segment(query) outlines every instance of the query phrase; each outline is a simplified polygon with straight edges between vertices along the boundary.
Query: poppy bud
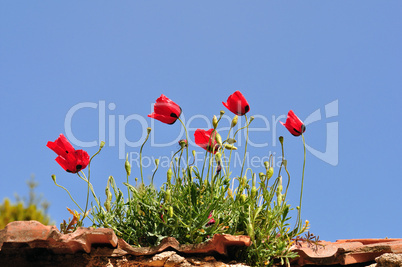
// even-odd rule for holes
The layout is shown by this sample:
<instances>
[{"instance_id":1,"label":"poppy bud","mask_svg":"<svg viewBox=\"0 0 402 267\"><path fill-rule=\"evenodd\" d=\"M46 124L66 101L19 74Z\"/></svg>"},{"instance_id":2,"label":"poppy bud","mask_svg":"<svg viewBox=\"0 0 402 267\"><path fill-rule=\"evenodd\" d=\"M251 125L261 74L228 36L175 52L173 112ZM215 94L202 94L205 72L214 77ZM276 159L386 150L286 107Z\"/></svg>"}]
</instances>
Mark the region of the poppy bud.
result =
<instances>
[{"instance_id":1,"label":"poppy bud","mask_svg":"<svg viewBox=\"0 0 402 267\"><path fill-rule=\"evenodd\" d=\"M56 175L52 174L51 176L53 181L54 181L55 184L56 182Z\"/></svg>"},{"instance_id":2,"label":"poppy bud","mask_svg":"<svg viewBox=\"0 0 402 267\"><path fill-rule=\"evenodd\" d=\"M265 167L268 172L269 166L270 168L270 163L267 161L265 161L264 164Z\"/></svg>"},{"instance_id":3,"label":"poppy bud","mask_svg":"<svg viewBox=\"0 0 402 267\"><path fill-rule=\"evenodd\" d=\"M125 167L127 175L128 176L132 175L131 174L131 166L128 160L128 152L126 156Z\"/></svg>"},{"instance_id":4,"label":"poppy bud","mask_svg":"<svg viewBox=\"0 0 402 267\"><path fill-rule=\"evenodd\" d=\"M282 192L283 188L282 183L282 176L278 176L280 177L277 179L279 179L278 183L277 192L276 190L277 199L279 206L282 202Z\"/></svg>"},{"instance_id":5,"label":"poppy bud","mask_svg":"<svg viewBox=\"0 0 402 267\"><path fill-rule=\"evenodd\" d=\"M279 140L282 145L284 140L283 136L280 136L279 139Z\"/></svg>"},{"instance_id":6,"label":"poppy bud","mask_svg":"<svg viewBox=\"0 0 402 267\"><path fill-rule=\"evenodd\" d=\"M250 123L254 120L254 116L251 116L249 122Z\"/></svg>"},{"instance_id":7,"label":"poppy bud","mask_svg":"<svg viewBox=\"0 0 402 267\"><path fill-rule=\"evenodd\" d=\"M233 128L237 125L238 119L238 115L235 115L233 119L232 120L231 124L231 128Z\"/></svg>"},{"instance_id":8,"label":"poppy bud","mask_svg":"<svg viewBox=\"0 0 402 267\"><path fill-rule=\"evenodd\" d=\"M105 190L106 196L106 200L104 204L105 207L108 212L110 211L111 206L112 194L109 189L109 183Z\"/></svg>"},{"instance_id":9,"label":"poppy bud","mask_svg":"<svg viewBox=\"0 0 402 267\"><path fill-rule=\"evenodd\" d=\"M183 139L179 141L179 146L180 144L181 148L184 148L188 146L187 140L185 139Z\"/></svg>"},{"instance_id":10,"label":"poppy bud","mask_svg":"<svg viewBox=\"0 0 402 267\"><path fill-rule=\"evenodd\" d=\"M110 212L111 206L110 205L111 203L107 201L105 201L104 205L107 212Z\"/></svg>"},{"instance_id":11,"label":"poppy bud","mask_svg":"<svg viewBox=\"0 0 402 267\"><path fill-rule=\"evenodd\" d=\"M169 189L167 189L165 193L165 196L166 202L170 202L171 200L171 190Z\"/></svg>"},{"instance_id":12,"label":"poppy bud","mask_svg":"<svg viewBox=\"0 0 402 267\"><path fill-rule=\"evenodd\" d=\"M196 155L196 151L194 150L193 149L192 154L195 160Z\"/></svg>"},{"instance_id":13,"label":"poppy bud","mask_svg":"<svg viewBox=\"0 0 402 267\"><path fill-rule=\"evenodd\" d=\"M241 184L243 187L246 186L247 182L247 177L245 176L244 175L241 179Z\"/></svg>"},{"instance_id":14,"label":"poppy bud","mask_svg":"<svg viewBox=\"0 0 402 267\"><path fill-rule=\"evenodd\" d=\"M260 172L259 175L260 180L263 181L265 180L265 176L263 172Z\"/></svg>"},{"instance_id":15,"label":"poppy bud","mask_svg":"<svg viewBox=\"0 0 402 267\"><path fill-rule=\"evenodd\" d=\"M174 214L173 211L173 207L171 206L170 205L168 209L169 217L172 218Z\"/></svg>"},{"instance_id":16,"label":"poppy bud","mask_svg":"<svg viewBox=\"0 0 402 267\"><path fill-rule=\"evenodd\" d=\"M225 111L223 110L220 111L220 116L223 116L225 113Z\"/></svg>"},{"instance_id":17,"label":"poppy bud","mask_svg":"<svg viewBox=\"0 0 402 267\"><path fill-rule=\"evenodd\" d=\"M216 116L214 114L212 121L212 122L214 129L216 129L218 125L218 121Z\"/></svg>"},{"instance_id":18,"label":"poppy bud","mask_svg":"<svg viewBox=\"0 0 402 267\"><path fill-rule=\"evenodd\" d=\"M269 179L273 176L274 172L274 168L272 167L271 167L267 170L266 175L267 179Z\"/></svg>"},{"instance_id":19,"label":"poppy bud","mask_svg":"<svg viewBox=\"0 0 402 267\"><path fill-rule=\"evenodd\" d=\"M251 193L251 198L254 199L257 193L257 188L254 186L252 186Z\"/></svg>"},{"instance_id":20,"label":"poppy bud","mask_svg":"<svg viewBox=\"0 0 402 267\"><path fill-rule=\"evenodd\" d=\"M173 173L171 168L169 168L167 172L167 179L169 185L171 182L171 180Z\"/></svg>"},{"instance_id":21,"label":"poppy bud","mask_svg":"<svg viewBox=\"0 0 402 267\"><path fill-rule=\"evenodd\" d=\"M155 159L155 163L156 167L158 167L160 160L159 159Z\"/></svg>"},{"instance_id":22,"label":"poppy bud","mask_svg":"<svg viewBox=\"0 0 402 267\"><path fill-rule=\"evenodd\" d=\"M242 202L246 202L247 198L248 197L244 194L241 195L241 200Z\"/></svg>"},{"instance_id":23,"label":"poppy bud","mask_svg":"<svg viewBox=\"0 0 402 267\"><path fill-rule=\"evenodd\" d=\"M215 132L215 138L216 142L220 145L222 145L222 139L219 133L217 132Z\"/></svg>"},{"instance_id":24,"label":"poppy bud","mask_svg":"<svg viewBox=\"0 0 402 267\"><path fill-rule=\"evenodd\" d=\"M147 134L149 135L152 129L149 127L147 129Z\"/></svg>"},{"instance_id":25,"label":"poppy bud","mask_svg":"<svg viewBox=\"0 0 402 267\"><path fill-rule=\"evenodd\" d=\"M219 164L221 161L221 155L218 151L215 155L215 161Z\"/></svg>"},{"instance_id":26,"label":"poppy bud","mask_svg":"<svg viewBox=\"0 0 402 267\"><path fill-rule=\"evenodd\" d=\"M102 141L100 143L100 149L102 149L104 147L105 143L106 142Z\"/></svg>"},{"instance_id":27,"label":"poppy bud","mask_svg":"<svg viewBox=\"0 0 402 267\"><path fill-rule=\"evenodd\" d=\"M233 144L237 142L236 140L232 138L229 138L226 140L228 144Z\"/></svg>"},{"instance_id":28,"label":"poppy bud","mask_svg":"<svg viewBox=\"0 0 402 267\"><path fill-rule=\"evenodd\" d=\"M237 150L237 147L234 146L230 144L226 144L226 142L224 145L225 149L232 150Z\"/></svg>"}]
</instances>

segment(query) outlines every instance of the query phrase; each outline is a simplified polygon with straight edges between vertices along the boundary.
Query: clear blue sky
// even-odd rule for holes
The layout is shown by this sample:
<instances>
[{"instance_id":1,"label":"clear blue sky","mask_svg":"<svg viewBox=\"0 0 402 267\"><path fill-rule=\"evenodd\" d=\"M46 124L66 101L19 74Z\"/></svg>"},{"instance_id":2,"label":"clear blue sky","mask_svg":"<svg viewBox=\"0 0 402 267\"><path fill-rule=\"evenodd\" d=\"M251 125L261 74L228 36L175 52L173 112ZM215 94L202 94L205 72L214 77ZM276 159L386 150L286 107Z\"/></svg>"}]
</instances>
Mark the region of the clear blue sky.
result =
<instances>
[{"instance_id":1,"label":"clear blue sky","mask_svg":"<svg viewBox=\"0 0 402 267\"><path fill-rule=\"evenodd\" d=\"M27 195L28 190L25 182L33 172L40 184L37 189L51 204L49 212L56 224L69 217L66 207L75 208L65 192L54 186L50 176L56 174L59 183L67 187L80 203L85 203L86 185L74 175L65 173L55 161L56 154L45 146L47 141L56 139L60 133L66 133L65 120L71 114L71 131L79 141L97 141L104 130L107 144L92 166L92 182L103 201L107 177L112 174L120 185L125 179L124 160L119 158L119 153L139 152L139 147L124 146L122 136L133 142L139 141L149 125L153 128L154 145L149 144L144 147L144 157L168 156L179 146L159 147L155 144L166 144L180 137L180 124L166 125L146 117L151 111L151 104L163 93L181 106L186 121L192 118L190 128L208 128L202 116L210 118L221 110L232 116L221 103L234 91L241 90L252 108L249 114L257 116L250 137L256 146L249 146L250 156L261 158L270 152L278 155L280 151L276 138L283 134L292 178L289 204L297 207L303 154L301 138L295 138L275 120L292 109L302 120L317 119L308 125L305 135L308 146L325 153L328 141L332 147L328 162L308 151L302 217L311 221L311 231L323 239L402 237L401 151L402 41L402 3L398 1L255 1L248 3L241 1L121 1L112 3L107 1L70 1L66 3L51 1L0 1L0 76L1 152L0 200L14 194ZM165 178L165 169L156 175L155 182L160 185ZM98 147L85 147L89 154L94 154ZM93 104L74 113L70 109ZM133 167L134 176L139 176L139 169ZM257 163L256 173L264 168ZM144 171L148 177L151 172L149 168ZM192 146L198 153L203 150ZM128 117L134 119L123 124ZM243 151L244 141L238 150Z\"/></svg>"}]
</instances>

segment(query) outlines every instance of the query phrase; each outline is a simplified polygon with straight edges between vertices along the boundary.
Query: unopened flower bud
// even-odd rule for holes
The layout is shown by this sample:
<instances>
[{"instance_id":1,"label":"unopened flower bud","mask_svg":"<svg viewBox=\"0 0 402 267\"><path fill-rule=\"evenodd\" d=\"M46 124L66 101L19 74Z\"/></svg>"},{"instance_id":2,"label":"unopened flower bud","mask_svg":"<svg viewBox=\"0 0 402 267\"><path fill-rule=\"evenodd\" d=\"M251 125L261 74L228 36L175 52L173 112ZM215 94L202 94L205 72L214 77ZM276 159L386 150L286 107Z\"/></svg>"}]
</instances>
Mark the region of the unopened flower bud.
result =
<instances>
[{"instance_id":1,"label":"unopened flower bud","mask_svg":"<svg viewBox=\"0 0 402 267\"><path fill-rule=\"evenodd\" d=\"M241 195L241 200L242 202L246 202L247 198L248 197L244 194Z\"/></svg>"},{"instance_id":2,"label":"unopened flower bud","mask_svg":"<svg viewBox=\"0 0 402 267\"><path fill-rule=\"evenodd\" d=\"M159 158L155 159L155 166L158 167L159 165L160 160L158 159Z\"/></svg>"},{"instance_id":3,"label":"unopened flower bud","mask_svg":"<svg viewBox=\"0 0 402 267\"><path fill-rule=\"evenodd\" d=\"M257 193L257 189L256 186L252 186L251 193L251 198L254 199Z\"/></svg>"},{"instance_id":4,"label":"unopened flower bud","mask_svg":"<svg viewBox=\"0 0 402 267\"><path fill-rule=\"evenodd\" d=\"M241 184L243 187L246 186L247 182L247 177L245 176L244 175L241 179Z\"/></svg>"},{"instance_id":5,"label":"unopened flower bud","mask_svg":"<svg viewBox=\"0 0 402 267\"><path fill-rule=\"evenodd\" d=\"M271 167L267 170L266 175L267 179L269 179L273 176L274 172L274 168L272 167Z\"/></svg>"},{"instance_id":6,"label":"unopened flower bud","mask_svg":"<svg viewBox=\"0 0 402 267\"><path fill-rule=\"evenodd\" d=\"M283 144L284 137L282 136L280 136L279 139L280 143Z\"/></svg>"},{"instance_id":7,"label":"unopened flower bud","mask_svg":"<svg viewBox=\"0 0 402 267\"><path fill-rule=\"evenodd\" d=\"M270 163L267 161L265 161L264 164L265 167L268 172L269 166L270 168Z\"/></svg>"},{"instance_id":8,"label":"unopened flower bud","mask_svg":"<svg viewBox=\"0 0 402 267\"><path fill-rule=\"evenodd\" d=\"M225 149L232 150L237 150L237 147L234 146L230 144L225 143L224 145Z\"/></svg>"},{"instance_id":9,"label":"unopened flower bud","mask_svg":"<svg viewBox=\"0 0 402 267\"><path fill-rule=\"evenodd\" d=\"M106 200L104 204L105 207L108 212L110 211L112 196L112 194L109 189L109 183L105 190L106 198Z\"/></svg>"},{"instance_id":10,"label":"unopened flower bud","mask_svg":"<svg viewBox=\"0 0 402 267\"><path fill-rule=\"evenodd\" d=\"M220 111L220 116L223 116L225 113L225 111L223 110Z\"/></svg>"},{"instance_id":11,"label":"unopened flower bud","mask_svg":"<svg viewBox=\"0 0 402 267\"><path fill-rule=\"evenodd\" d=\"M171 207L170 205L168 209L169 217L172 218L174 214L173 209L172 205Z\"/></svg>"},{"instance_id":12,"label":"unopened flower bud","mask_svg":"<svg viewBox=\"0 0 402 267\"><path fill-rule=\"evenodd\" d=\"M214 129L216 129L218 125L218 120L216 116L214 114L212 121L212 122Z\"/></svg>"},{"instance_id":13,"label":"unopened flower bud","mask_svg":"<svg viewBox=\"0 0 402 267\"><path fill-rule=\"evenodd\" d=\"M149 127L147 127L147 134L149 135L152 129Z\"/></svg>"},{"instance_id":14,"label":"unopened flower bud","mask_svg":"<svg viewBox=\"0 0 402 267\"><path fill-rule=\"evenodd\" d=\"M166 202L170 202L171 200L171 190L169 189L167 189L165 193L165 198Z\"/></svg>"},{"instance_id":15,"label":"unopened flower bud","mask_svg":"<svg viewBox=\"0 0 402 267\"><path fill-rule=\"evenodd\" d=\"M283 188L282 183L282 176L278 176L280 177L277 179L279 179L278 183L277 192L276 190L277 199L279 206L282 202L282 192Z\"/></svg>"},{"instance_id":16,"label":"unopened flower bud","mask_svg":"<svg viewBox=\"0 0 402 267\"><path fill-rule=\"evenodd\" d=\"M228 138L227 141L228 144L233 144L237 142L236 140L232 138Z\"/></svg>"},{"instance_id":17,"label":"unopened flower bud","mask_svg":"<svg viewBox=\"0 0 402 267\"><path fill-rule=\"evenodd\" d=\"M221 161L221 153L219 152L218 151L215 155L215 159L217 163L220 163Z\"/></svg>"},{"instance_id":18,"label":"unopened flower bud","mask_svg":"<svg viewBox=\"0 0 402 267\"><path fill-rule=\"evenodd\" d=\"M282 203L282 193L278 191L277 190L276 196L277 194L277 201L280 206Z\"/></svg>"},{"instance_id":19,"label":"unopened flower bud","mask_svg":"<svg viewBox=\"0 0 402 267\"><path fill-rule=\"evenodd\" d=\"M216 142L220 145L222 145L222 139L219 133L217 132L216 131L215 138Z\"/></svg>"},{"instance_id":20,"label":"unopened flower bud","mask_svg":"<svg viewBox=\"0 0 402 267\"><path fill-rule=\"evenodd\" d=\"M260 172L259 175L260 180L263 181L265 180L265 174L262 172Z\"/></svg>"},{"instance_id":21,"label":"unopened flower bud","mask_svg":"<svg viewBox=\"0 0 402 267\"><path fill-rule=\"evenodd\" d=\"M126 156L125 167L127 175L128 176L132 175L131 174L131 166L128 159L128 152Z\"/></svg>"},{"instance_id":22,"label":"unopened flower bud","mask_svg":"<svg viewBox=\"0 0 402 267\"><path fill-rule=\"evenodd\" d=\"M196 155L196 151L194 150L193 149L192 154L195 160Z\"/></svg>"},{"instance_id":23,"label":"unopened flower bud","mask_svg":"<svg viewBox=\"0 0 402 267\"><path fill-rule=\"evenodd\" d=\"M105 143L106 142L102 141L100 143L100 149L102 149L104 147Z\"/></svg>"},{"instance_id":24,"label":"unopened flower bud","mask_svg":"<svg viewBox=\"0 0 402 267\"><path fill-rule=\"evenodd\" d=\"M188 143L186 139L183 139L179 141L179 145L182 147L180 148L184 148L188 146Z\"/></svg>"},{"instance_id":25,"label":"unopened flower bud","mask_svg":"<svg viewBox=\"0 0 402 267\"><path fill-rule=\"evenodd\" d=\"M171 183L171 179L173 174L173 172L171 168L169 168L167 172L167 181L169 185Z\"/></svg>"},{"instance_id":26,"label":"unopened flower bud","mask_svg":"<svg viewBox=\"0 0 402 267\"><path fill-rule=\"evenodd\" d=\"M55 184L56 182L56 175L52 174L51 176L53 181L54 181Z\"/></svg>"},{"instance_id":27,"label":"unopened flower bud","mask_svg":"<svg viewBox=\"0 0 402 267\"><path fill-rule=\"evenodd\" d=\"M254 120L254 116L251 116L249 122L250 123Z\"/></svg>"},{"instance_id":28,"label":"unopened flower bud","mask_svg":"<svg viewBox=\"0 0 402 267\"><path fill-rule=\"evenodd\" d=\"M235 115L232 120L231 124L231 128L235 127L237 124L238 120L238 116L236 115Z\"/></svg>"}]
</instances>

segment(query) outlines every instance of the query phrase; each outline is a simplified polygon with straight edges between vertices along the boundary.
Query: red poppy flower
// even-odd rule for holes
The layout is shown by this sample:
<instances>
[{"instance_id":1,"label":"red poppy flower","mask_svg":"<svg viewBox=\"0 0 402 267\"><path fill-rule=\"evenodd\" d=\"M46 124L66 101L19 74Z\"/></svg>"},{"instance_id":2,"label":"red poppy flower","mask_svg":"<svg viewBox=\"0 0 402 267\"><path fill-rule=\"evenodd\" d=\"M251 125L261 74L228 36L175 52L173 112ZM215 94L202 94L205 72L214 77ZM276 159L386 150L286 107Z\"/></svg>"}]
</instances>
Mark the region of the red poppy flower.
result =
<instances>
[{"instance_id":1,"label":"red poppy flower","mask_svg":"<svg viewBox=\"0 0 402 267\"><path fill-rule=\"evenodd\" d=\"M90 158L87 152L83 150L75 150L73 146L69 142L63 134L60 134L59 138L58 138L53 142L49 141L46 146L53 150L59 156L55 159L62 168L68 172L75 173L79 172L80 170L85 169L89 162Z\"/></svg>"},{"instance_id":2,"label":"red poppy flower","mask_svg":"<svg viewBox=\"0 0 402 267\"><path fill-rule=\"evenodd\" d=\"M214 217L213 219L212 216L212 211L208 217L209 218L211 218L209 222L208 222L206 226L209 226L215 223Z\"/></svg>"},{"instance_id":3,"label":"red poppy flower","mask_svg":"<svg viewBox=\"0 0 402 267\"><path fill-rule=\"evenodd\" d=\"M292 110L291 109L288 113L287 118L285 123L281 122L281 124L285 126L293 136L299 136L306 131L306 127L300 119L296 116Z\"/></svg>"},{"instance_id":4,"label":"red poppy flower","mask_svg":"<svg viewBox=\"0 0 402 267\"><path fill-rule=\"evenodd\" d=\"M222 102L222 104L232 112L237 115L241 115L239 116L246 114L250 109L249 105L247 101L240 91L237 91L228 97L228 98L226 103Z\"/></svg>"},{"instance_id":5,"label":"red poppy flower","mask_svg":"<svg viewBox=\"0 0 402 267\"><path fill-rule=\"evenodd\" d=\"M174 102L162 94L156 101L155 105L154 106L154 111L153 113L148 115L148 117L156 119L162 122L168 124L174 124L181 114L182 111L180 107Z\"/></svg>"},{"instance_id":6,"label":"red poppy flower","mask_svg":"<svg viewBox=\"0 0 402 267\"><path fill-rule=\"evenodd\" d=\"M209 152L213 153L215 154L218 150L218 145L215 139L215 131L213 134L214 129L211 129L207 131L199 129L197 129L194 134L196 144Z\"/></svg>"}]
</instances>

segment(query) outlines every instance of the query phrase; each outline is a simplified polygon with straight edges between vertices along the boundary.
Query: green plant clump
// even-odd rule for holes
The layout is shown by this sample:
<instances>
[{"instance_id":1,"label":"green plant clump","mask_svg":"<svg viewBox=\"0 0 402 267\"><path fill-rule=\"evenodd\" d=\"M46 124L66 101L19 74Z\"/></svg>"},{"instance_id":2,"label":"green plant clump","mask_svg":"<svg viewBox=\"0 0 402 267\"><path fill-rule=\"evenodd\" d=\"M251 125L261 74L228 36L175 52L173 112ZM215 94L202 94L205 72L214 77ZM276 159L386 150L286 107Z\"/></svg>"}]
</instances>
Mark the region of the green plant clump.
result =
<instances>
[{"instance_id":1,"label":"green plant clump","mask_svg":"<svg viewBox=\"0 0 402 267\"><path fill-rule=\"evenodd\" d=\"M132 245L137 247L158 245L164 237L174 237L181 243L200 243L208 240L216 234L247 235L251 238L251 245L237 252L236 257L254 266L274 265L274 263L289 264L289 260L297 256L290 248L295 238L307 230L309 226L309 221L301 222L301 208L304 174L304 163L302 173L300 198L295 225L290 225L291 214L292 209L286 199L290 182L290 175L284 153L284 137L279 138L282 150L282 160L278 170L274 170L273 157L269 155L269 160L264 162L265 170L258 173L246 167L245 161L246 157L249 127L254 117L247 118L248 106L241 102L236 102L244 112L238 111L233 119L226 139L222 140L217 128L225 111L220 112L219 120L215 115L212 120L213 129L206 131L198 129L194 135L196 144L206 150L202 166L195 166L195 151L193 151L193 160L189 155L187 130L180 118L181 109L176 108L175 103L162 95L155 104L155 112L149 116L172 125L177 119L181 122L187 137L179 142L180 147L171 159L166 175L166 181L158 190L152 182L159 166L159 160L155 161L156 168L152 174L152 179L149 185L144 183L142 166L140 166L140 180L135 177L135 185L130 184L131 166L127 156L125 164L127 174L124 193L116 184L114 177L109 176L105 191L106 197L103 203L96 195L89 180L90 164L93 158L88 161L88 179L82 170L82 165L76 168L78 176L87 183L96 203L92 208L89 218L95 227L105 227L113 229L117 235ZM235 145L238 131L246 131L246 140L243 163L240 171L236 169L236 174L232 176L231 165L232 152L237 149ZM305 145L303 133L305 128L301 121L289 122L284 124L294 136L302 136L305 162ZM238 115L245 116L245 124L235 128L238 122ZM152 130L148 127L148 134L140 150L140 163L143 149ZM166 103L165 109L157 109L158 101L162 98ZM158 116L158 112L167 112L166 117ZM227 106L233 112L231 103L229 97ZM88 210L78 206L84 215ZM292 123L292 128L287 127ZM102 149L104 142L98 152Z\"/></svg>"}]
</instances>

